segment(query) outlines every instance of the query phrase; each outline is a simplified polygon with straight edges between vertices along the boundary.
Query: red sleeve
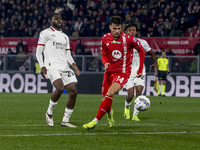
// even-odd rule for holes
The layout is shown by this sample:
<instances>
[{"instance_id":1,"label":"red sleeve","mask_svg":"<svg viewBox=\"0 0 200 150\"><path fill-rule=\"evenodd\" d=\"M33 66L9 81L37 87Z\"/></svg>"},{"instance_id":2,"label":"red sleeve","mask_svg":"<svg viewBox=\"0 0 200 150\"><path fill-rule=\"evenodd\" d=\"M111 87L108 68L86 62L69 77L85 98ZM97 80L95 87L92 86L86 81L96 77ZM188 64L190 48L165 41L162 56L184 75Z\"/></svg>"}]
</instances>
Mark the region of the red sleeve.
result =
<instances>
[{"instance_id":1,"label":"red sleeve","mask_svg":"<svg viewBox=\"0 0 200 150\"><path fill-rule=\"evenodd\" d=\"M143 69L144 62L145 56L145 51L140 42L137 38L133 37L133 47L134 45L133 49L134 47L138 52L140 60L140 64L137 74L138 74L142 73Z\"/></svg>"},{"instance_id":2,"label":"red sleeve","mask_svg":"<svg viewBox=\"0 0 200 150\"><path fill-rule=\"evenodd\" d=\"M107 51L105 44L103 41L103 40L102 38L100 50L101 54L101 59L103 64L107 63L108 62Z\"/></svg>"}]
</instances>

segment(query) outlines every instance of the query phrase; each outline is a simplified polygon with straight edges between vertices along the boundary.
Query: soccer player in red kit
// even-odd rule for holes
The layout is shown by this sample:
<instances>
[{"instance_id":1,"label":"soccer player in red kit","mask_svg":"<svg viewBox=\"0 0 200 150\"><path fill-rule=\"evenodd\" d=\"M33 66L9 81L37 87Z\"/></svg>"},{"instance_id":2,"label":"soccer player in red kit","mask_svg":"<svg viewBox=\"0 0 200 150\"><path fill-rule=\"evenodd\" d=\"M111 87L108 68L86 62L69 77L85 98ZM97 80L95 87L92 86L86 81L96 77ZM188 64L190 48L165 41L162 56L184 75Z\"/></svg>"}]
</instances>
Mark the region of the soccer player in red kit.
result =
<instances>
[{"instance_id":1,"label":"soccer player in red kit","mask_svg":"<svg viewBox=\"0 0 200 150\"><path fill-rule=\"evenodd\" d=\"M140 58L140 64L137 74L138 72L138 77L142 76L142 71L144 62L145 52L143 48L140 43L140 41L136 38L130 35L126 34L122 32L122 20L120 16L112 16L110 19L110 23L109 27L111 31L111 32L104 35L102 39L101 48L101 55L102 53L101 59L104 65L105 69L105 70L102 87L102 102L99 108L97 115L92 121L88 123L83 125L83 128L87 129L91 129L95 128L97 124L104 115L106 113L108 113L107 117L108 117L109 126L112 127L114 126L113 112L111 109L112 102L113 100L114 94L120 90L127 81L130 75L131 71L132 55L131 57L132 51L133 47L134 48L138 51Z\"/></svg>"}]
</instances>

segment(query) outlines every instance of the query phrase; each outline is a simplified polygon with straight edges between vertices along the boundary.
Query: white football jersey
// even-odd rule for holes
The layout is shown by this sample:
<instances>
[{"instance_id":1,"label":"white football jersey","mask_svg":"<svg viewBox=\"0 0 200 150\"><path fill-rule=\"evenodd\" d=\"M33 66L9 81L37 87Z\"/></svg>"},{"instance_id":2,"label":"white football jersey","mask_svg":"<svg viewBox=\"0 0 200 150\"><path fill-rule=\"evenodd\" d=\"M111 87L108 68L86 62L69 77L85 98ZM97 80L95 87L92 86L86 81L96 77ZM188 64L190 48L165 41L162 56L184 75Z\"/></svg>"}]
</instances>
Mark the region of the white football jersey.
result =
<instances>
[{"instance_id":1,"label":"white football jersey","mask_svg":"<svg viewBox=\"0 0 200 150\"><path fill-rule=\"evenodd\" d=\"M139 68L139 63L140 65L139 61L140 63L139 55L136 49L133 49L133 53L132 66L131 74L137 74L137 72ZM138 37L138 39L143 47L145 51L146 52L152 51L151 50L151 48L148 44L146 40L140 39ZM144 64L143 69L143 75L147 74L146 73L146 69Z\"/></svg>"},{"instance_id":2,"label":"white football jersey","mask_svg":"<svg viewBox=\"0 0 200 150\"><path fill-rule=\"evenodd\" d=\"M68 36L61 31L56 30L52 27L46 29L41 32L39 37L37 49L36 54L37 59L41 67L45 66L48 69L56 69L62 71L68 70L69 68L69 64L75 63L71 55L70 49L70 45ZM44 63L42 57L41 55L43 51L44 57Z\"/></svg>"}]
</instances>

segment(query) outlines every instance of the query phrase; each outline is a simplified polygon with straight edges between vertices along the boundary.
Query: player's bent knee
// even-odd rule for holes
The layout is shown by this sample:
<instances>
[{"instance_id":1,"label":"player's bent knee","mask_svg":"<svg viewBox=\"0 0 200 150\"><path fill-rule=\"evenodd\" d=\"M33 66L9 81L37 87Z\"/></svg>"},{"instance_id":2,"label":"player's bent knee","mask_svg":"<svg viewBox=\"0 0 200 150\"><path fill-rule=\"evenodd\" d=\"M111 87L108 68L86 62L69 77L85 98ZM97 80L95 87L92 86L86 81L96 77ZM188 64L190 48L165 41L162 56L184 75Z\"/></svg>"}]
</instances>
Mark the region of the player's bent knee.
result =
<instances>
[{"instance_id":1,"label":"player's bent knee","mask_svg":"<svg viewBox=\"0 0 200 150\"><path fill-rule=\"evenodd\" d=\"M142 96L142 92L138 91L140 92L136 92L136 97L140 96L141 94Z\"/></svg>"},{"instance_id":2,"label":"player's bent knee","mask_svg":"<svg viewBox=\"0 0 200 150\"><path fill-rule=\"evenodd\" d=\"M134 96L133 94L128 94L127 98L130 100L132 100Z\"/></svg>"},{"instance_id":3,"label":"player's bent knee","mask_svg":"<svg viewBox=\"0 0 200 150\"><path fill-rule=\"evenodd\" d=\"M77 95L77 90L72 90L69 92L69 96L72 97L76 97Z\"/></svg>"},{"instance_id":4,"label":"player's bent knee","mask_svg":"<svg viewBox=\"0 0 200 150\"><path fill-rule=\"evenodd\" d=\"M108 91L106 95L110 96L114 96L115 92L109 91L109 93Z\"/></svg>"},{"instance_id":5,"label":"player's bent knee","mask_svg":"<svg viewBox=\"0 0 200 150\"><path fill-rule=\"evenodd\" d=\"M64 87L57 87L56 89L59 93L63 93L64 89Z\"/></svg>"}]
</instances>

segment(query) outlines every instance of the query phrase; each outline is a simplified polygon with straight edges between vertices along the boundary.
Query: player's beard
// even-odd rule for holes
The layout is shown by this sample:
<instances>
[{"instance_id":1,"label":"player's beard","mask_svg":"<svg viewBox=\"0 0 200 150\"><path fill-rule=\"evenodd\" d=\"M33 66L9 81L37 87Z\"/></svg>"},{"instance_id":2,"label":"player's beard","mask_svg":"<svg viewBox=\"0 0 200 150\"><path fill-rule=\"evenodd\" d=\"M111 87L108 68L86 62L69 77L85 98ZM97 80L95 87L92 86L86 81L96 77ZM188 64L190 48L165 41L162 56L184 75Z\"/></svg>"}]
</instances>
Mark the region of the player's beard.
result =
<instances>
[{"instance_id":1,"label":"player's beard","mask_svg":"<svg viewBox=\"0 0 200 150\"><path fill-rule=\"evenodd\" d=\"M61 25L55 24L57 23L52 23L53 27L56 29L60 30L62 27L62 23L59 24Z\"/></svg>"}]
</instances>

